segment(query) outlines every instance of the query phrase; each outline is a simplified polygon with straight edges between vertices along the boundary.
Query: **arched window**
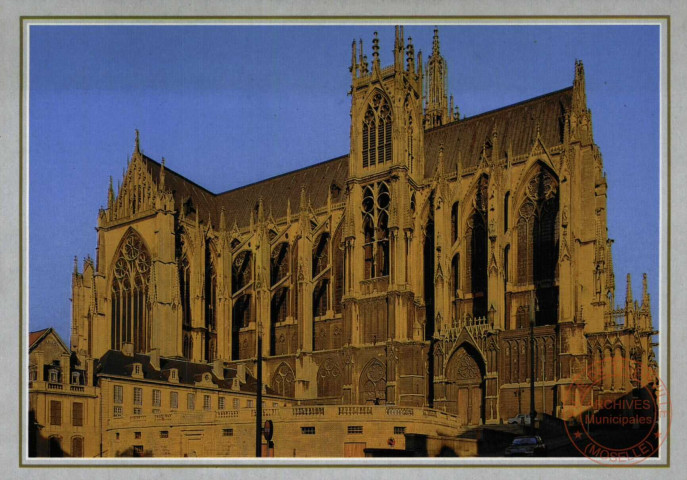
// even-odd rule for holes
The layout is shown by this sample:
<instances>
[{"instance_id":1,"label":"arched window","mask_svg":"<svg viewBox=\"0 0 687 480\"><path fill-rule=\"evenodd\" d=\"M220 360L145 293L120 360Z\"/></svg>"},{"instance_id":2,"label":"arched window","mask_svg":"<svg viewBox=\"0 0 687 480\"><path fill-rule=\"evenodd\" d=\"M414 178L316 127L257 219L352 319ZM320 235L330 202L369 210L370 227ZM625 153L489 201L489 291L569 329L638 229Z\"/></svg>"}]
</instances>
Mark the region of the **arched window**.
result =
<instances>
[{"instance_id":1,"label":"arched window","mask_svg":"<svg viewBox=\"0 0 687 480\"><path fill-rule=\"evenodd\" d=\"M315 277L329 266L329 241L330 237L328 233L324 232L318 237L314 243L312 263L312 276Z\"/></svg>"},{"instance_id":2,"label":"arched window","mask_svg":"<svg viewBox=\"0 0 687 480\"><path fill-rule=\"evenodd\" d=\"M336 362L329 358L322 364L318 370L317 377L317 394L318 398L327 397L340 397L342 393L343 381L343 372Z\"/></svg>"},{"instance_id":3,"label":"arched window","mask_svg":"<svg viewBox=\"0 0 687 480\"><path fill-rule=\"evenodd\" d=\"M205 320L206 324L205 345L205 351L206 361L210 362L214 361L215 357L216 334L217 330L216 322L217 302L217 273L214 264L212 252L209 244L206 248L206 260L205 265L206 269L205 276Z\"/></svg>"},{"instance_id":4,"label":"arched window","mask_svg":"<svg viewBox=\"0 0 687 480\"><path fill-rule=\"evenodd\" d=\"M452 206L451 213L451 244L453 245L457 241L459 233L459 203L455 202Z\"/></svg>"},{"instance_id":5,"label":"arched window","mask_svg":"<svg viewBox=\"0 0 687 480\"><path fill-rule=\"evenodd\" d=\"M252 254L248 251L241 251L234 259L232 269L232 293L236 293L250 283L252 279Z\"/></svg>"},{"instance_id":6,"label":"arched window","mask_svg":"<svg viewBox=\"0 0 687 480\"><path fill-rule=\"evenodd\" d=\"M380 92L373 96L371 104L368 107L363 120L362 139L362 147L363 167L373 166L391 161L392 155L391 129L392 125L391 116L391 110L388 101Z\"/></svg>"},{"instance_id":7,"label":"arched window","mask_svg":"<svg viewBox=\"0 0 687 480\"><path fill-rule=\"evenodd\" d=\"M318 317L325 316L328 308L328 294L329 280L325 278L319 281L316 285L313 291L313 316Z\"/></svg>"},{"instance_id":8,"label":"arched window","mask_svg":"<svg viewBox=\"0 0 687 480\"><path fill-rule=\"evenodd\" d=\"M150 315L148 303L148 288L150 272L150 255L138 234L131 230L125 236L115 257L111 290L112 299L111 304L111 348L119 351L124 343L132 343L136 352L147 352L150 348Z\"/></svg>"},{"instance_id":9,"label":"arched window","mask_svg":"<svg viewBox=\"0 0 687 480\"><path fill-rule=\"evenodd\" d=\"M292 368L286 363L282 362L275 372L272 378L272 388L280 395L288 397L293 397L295 394L295 376Z\"/></svg>"},{"instance_id":10,"label":"arched window","mask_svg":"<svg viewBox=\"0 0 687 480\"><path fill-rule=\"evenodd\" d=\"M526 196L518 211L517 233L518 245L518 275L517 280L520 285L547 282L551 283L555 280L558 252L558 183L551 173L543 167L539 167L538 171L533 175L526 188Z\"/></svg>"},{"instance_id":11,"label":"arched window","mask_svg":"<svg viewBox=\"0 0 687 480\"><path fill-rule=\"evenodd\" d=\"M183 340L182 353L185 359L192 359L193 347L193 342L192 337L190 332L184 332L183 336Z\"/></svg>"},{"instance_id":12,"label":"arched window","mask_svg":"<svg viewBox=\"0 0 687 480\"><path fill-rule=\"evenodd\" d=\"M452 259L451 267L452 269L452 297L457 298L458 294L458 290L460 289L460 265L459 254L455 254Z\"/></svg>"},{"instance_id":13,"label":"arched window","mask_svg":"<svg viewBox=\"0 0 687 480\"><path fill-rule=\"evenodd\" d=\"M247 327L250 323L251 319L251 296L247 294L244 294L234 301L233 312L232 318L235 328L242 328Z\"/></svg>"},{"instance_id":14,"label":"arched window","mask_svg":"<svg viewBox=\"0 0 687 480\"><path fill-rule=\"evenodd\" d=\"M487 176L482 176L477 183L476 192L473 198L473 212L466 222L465 235L466 254L465 263L465 290L469 290L472 295L472 302L473 316L478 317L487 316L488 282L487 264L488 258L488 242L487 231L488 215L487 210L488 180Z\"/></svg>"},{"instance_id":15,"label":"arched window","mask_svg":"<svg viewBox=\"0 0 687 480\"><path fill-rule=\"evenodd\" d=\"M504 233L508 232L509 226L509 208L510 196L510 192L507 192L504 197L503 213L504 229Z\"/></svg>"},{"instance_id":16,"label":"arched window","mask_svg":"<svg viewBox=\"0 0 687 480\"><path fill-rule=\"evenodd\" d=\"M190 285L191 281L190 266L186 255L183 255L179 264L179 272L180 292L183 324L186 328L191 326L191 298Z\"/></svg>"},{"instance_id":17,"label":"arched window","mask_svg":"<svg viewBox=\"0 0 687 480\"><path fill-rule=\"evenodd\" d=\"M288 313L288 295L289 289L286 287L279 288L273 293L271 303L271 318L272 324L279 323L286 321Z\"/></svg>"},{"instance_id":18,"label":"arched window","mask_svg":"<svg viewBox=\"0 0 687 480\"><path fill-rule=\"evenodd\" d=\"M383 181L379 183L367 186L363 193L363 219L365 274L365 278L371 278L389 275L389 235L388 228L390 197L388 186Z\"/></svg>"},{"instance_id":19,"label":"arched window","mask_svg":"<svg viewBox=\"0 0 687 480\"><path fill-rule=\"evenodd\" d=\"M274 247L271 254L270 265L270 275L271 285L273 286L283 279L289 272L289 246L287 242L283 242Z\"/></svg>"}]
</instances>

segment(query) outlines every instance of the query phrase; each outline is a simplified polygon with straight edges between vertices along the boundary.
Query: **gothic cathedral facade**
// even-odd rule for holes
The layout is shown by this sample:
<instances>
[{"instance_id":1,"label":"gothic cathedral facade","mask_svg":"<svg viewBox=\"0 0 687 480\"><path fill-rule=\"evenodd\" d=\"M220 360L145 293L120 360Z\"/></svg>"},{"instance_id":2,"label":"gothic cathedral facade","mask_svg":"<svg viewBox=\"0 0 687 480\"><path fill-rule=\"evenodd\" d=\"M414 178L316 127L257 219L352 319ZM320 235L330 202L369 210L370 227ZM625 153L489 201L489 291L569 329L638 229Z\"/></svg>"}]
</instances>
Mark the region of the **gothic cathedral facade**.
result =
<instances>
[{"instance_id":1,"label":"gothic cathedral facade","mask_svg":"<svg viewBox=\"0 0 687 480\"><path fill-rule=\"evenodd\" d=\"M633 300L629 276L625 301L617 307L612 252L607 226L607 185L599 149L593 140L591 111L587 108L583 62L575 62L572 86L506 107L463 119L447 93L447 64L441 53L437 31L426 64L397 26L392 65L381 65L378 38L373 39L371 64L361 43L352 45L350 152L344 156L221 194L212 193L142 153L137 132L134 152L116 192L111 181L106 206L98 213L96 257L73 269L72 349L85 365L111 351L133 349L134 353L208 363L221 362L254 371L261 337L265 382L278 394L303 404L368 404L428 407L458 415L464 425L495 423L529 409L527 390L532 373L536 383L536 409L564 419L590 406L590 397L577 391L572 378L599 360L621 369L634 360L651 365L653 329L645 276L641 302ZM595 395L629 390L649 372L645 370L617 385L600 385ZM530 372L530 322L533 326L535 368Z\"/></svg>"}]
</instances>

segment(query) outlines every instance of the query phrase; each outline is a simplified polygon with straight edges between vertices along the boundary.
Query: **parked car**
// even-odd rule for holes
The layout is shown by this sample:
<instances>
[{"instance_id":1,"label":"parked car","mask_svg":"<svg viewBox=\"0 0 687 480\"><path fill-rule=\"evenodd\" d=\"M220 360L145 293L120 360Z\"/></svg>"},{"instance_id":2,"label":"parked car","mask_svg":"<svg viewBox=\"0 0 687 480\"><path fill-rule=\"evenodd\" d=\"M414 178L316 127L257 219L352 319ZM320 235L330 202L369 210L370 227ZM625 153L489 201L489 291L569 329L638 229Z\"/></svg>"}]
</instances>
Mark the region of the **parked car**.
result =
<instances>
[{"instance_id":1,"label":"parked car","mask_svg":"<svg viewBox=\"0 0 687 480\"><path fill-rule=\"evenodd\" d=\"M528 425L532 424L531 423L531 418L529 414L519 414L507 420L507 424Z\"/></svg>"},{"instance_id":2,"label":"parked car","mask_svg":"<svg viewBox=\"0 0 687 480\"><path fill-rule=\"evenodd\" d=\"M505 451L505 456L513 457L516 456L527 456L531 457L542 456L546 456L547 452L546 446L540 436L520 436L515 438L510 446L507 447Z\"/></svg>"}]
</instances>

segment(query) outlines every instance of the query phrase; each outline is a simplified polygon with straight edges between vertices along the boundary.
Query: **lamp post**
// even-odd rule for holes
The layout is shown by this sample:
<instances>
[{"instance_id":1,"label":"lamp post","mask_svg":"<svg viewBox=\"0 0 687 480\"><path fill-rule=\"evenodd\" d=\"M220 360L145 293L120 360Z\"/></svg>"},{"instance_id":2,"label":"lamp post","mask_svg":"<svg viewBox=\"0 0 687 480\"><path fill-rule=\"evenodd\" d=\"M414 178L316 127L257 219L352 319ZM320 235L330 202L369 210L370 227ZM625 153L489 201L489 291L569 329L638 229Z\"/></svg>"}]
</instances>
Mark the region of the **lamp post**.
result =
<instances>
[{"instance_id":1,"label":"lamp post","mask_svg":"<svg viewBox=\"0 0 687 480\"><path fill-rule=\"evenodd\" d=\"M257 334L257 385L256 400L257 404L256 407L256 438L255 442L256 450L256 457L262 457L262 386L263 382L262 373L262 337L261 326L259 323Z\"/></svg>"},{"instance_id":2,"label":"lamp post","mask_svg":"<svg viewBox=\"0 0 687 480\"><path fill-rule=\"evenodd\" d=\"M535 401L535 361L534 357L535 349L535 341L534 334L535 316L536 300L534 292L533 290L531 294L530 311L530 424L532 435L535 431L535 420L536 416Z\"/></svg>"}]
</instances>

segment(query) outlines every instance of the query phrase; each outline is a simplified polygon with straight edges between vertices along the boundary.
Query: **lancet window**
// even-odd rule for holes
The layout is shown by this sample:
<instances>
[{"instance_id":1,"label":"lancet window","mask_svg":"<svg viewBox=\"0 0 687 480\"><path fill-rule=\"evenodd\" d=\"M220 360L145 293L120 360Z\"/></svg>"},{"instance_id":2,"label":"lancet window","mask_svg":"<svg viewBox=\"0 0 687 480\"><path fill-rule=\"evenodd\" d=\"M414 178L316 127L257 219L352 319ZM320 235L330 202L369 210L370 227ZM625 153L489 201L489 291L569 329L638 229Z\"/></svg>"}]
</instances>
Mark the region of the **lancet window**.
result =
<instances>
[{"instance_id":1,"label":"lancet window","mask_svg":"<svg viewBox=\"0 0 687 480\"><path fill-rule=\"evenodd\" d=\"M362 206L363 214L364 249L365 271L365 278L383 277L389 275L389 232L388 227L390 199L389 189L384 181L368 186L364 189Z\"/></svg>"},{"instance_id":2,"label":"lancet window","mask_svg":"<svg viewBox=\"0 0 687 480\"><path fill-rule=\"evenodd\" d=\"M147 352L150 348L150 310L148 300L148 291L151 263L148 251L138 234L130 230L126 235L116 255L113 265L113 276L111 288L111 348L120 350L125 343L132 343L136 352Z\"/></svg>"},{"instance_id":3,"label":"lancet window","mask_svg":"<svg viewBox=\"0 0 687 480\"><path fill-rule=\"evenodd\" d=\"M206 329L205 340L205 353L206 361L210 362L214 361L216 353L216 343L217 327L216 323L217 315L217 273L214 264L212 252L209 244L206 248L205 275L205 325Z\"/></svg>"},{"instance_id":4,"label":"lancet window","mask_svg":"<svg viewBox=\"0 0 687 480\"><path fill-rule=\"evenodd\" d=\"M363 167L365 168L392 161L392 130L391 109L388 101L381 93L377 93L373 97L371 102L368 106L363 120L362 139L362 147Z\"/></svg>"}]
</instances>

